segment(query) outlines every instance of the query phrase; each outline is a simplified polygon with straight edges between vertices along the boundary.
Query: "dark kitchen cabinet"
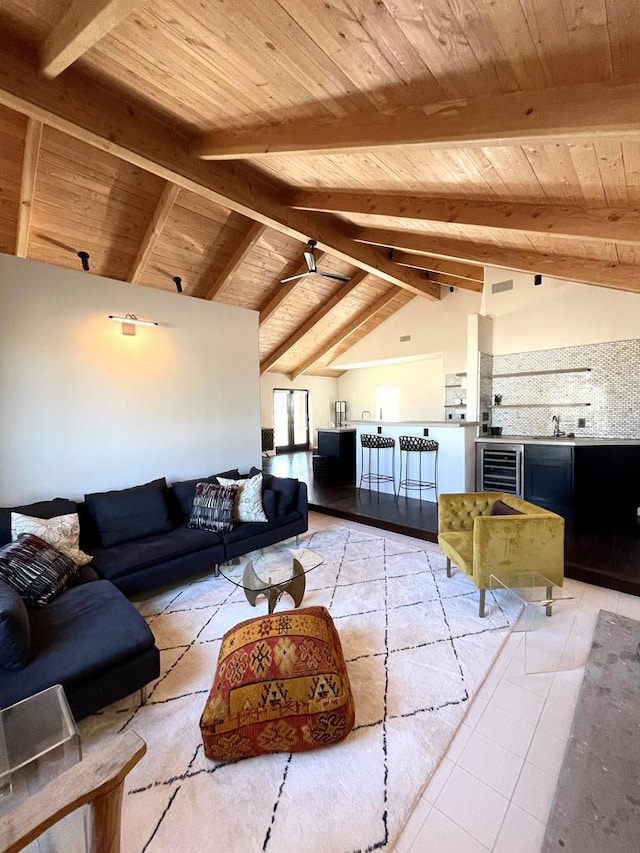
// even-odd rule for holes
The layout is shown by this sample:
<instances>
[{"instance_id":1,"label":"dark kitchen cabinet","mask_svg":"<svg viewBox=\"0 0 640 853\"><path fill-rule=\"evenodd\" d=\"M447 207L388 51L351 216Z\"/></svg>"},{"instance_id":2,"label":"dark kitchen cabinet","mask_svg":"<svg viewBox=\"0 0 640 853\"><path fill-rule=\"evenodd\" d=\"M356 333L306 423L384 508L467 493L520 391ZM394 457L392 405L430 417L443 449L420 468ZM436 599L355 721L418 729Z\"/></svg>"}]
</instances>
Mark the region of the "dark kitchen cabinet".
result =
<instances>
[{"instance_id":1,"label":"dark kitchen cabinet","mask_svg":"<svg viewBox=\"0 0 640 853\"><path fill-rule=\"evenodd\" d=\"M356 433L355 429L317 429L318 443L318 456L332 458L333 464L329 470L332 477L348 483L355 483L356 467L355 443Z\"/></svg>"},{"instance_id":2,"label":"dark kitchen cabinet","mask_svg":"<svg viewBox=\"0 0 640 853\"><path fill-rule=\"evenodd\" d=\"M545 444L527 444L524 453L524 499L571 519L573 515L574 497L574 448L570 446L557 446Z\"/></svg>"},{"instance_id":3,"label":"dark kitchen cabinet","mask_svg":"<svg viewBox=\"0 0 640 853\"><path fill-rule=\"evenodd\" d=\"M621 524L636 524L640 505L640 445L613 445L571 446L528 443L524 450L523 490L525 499L563 515L565 519L597 524L601 522Z\"/></svg>"}]
</instances>

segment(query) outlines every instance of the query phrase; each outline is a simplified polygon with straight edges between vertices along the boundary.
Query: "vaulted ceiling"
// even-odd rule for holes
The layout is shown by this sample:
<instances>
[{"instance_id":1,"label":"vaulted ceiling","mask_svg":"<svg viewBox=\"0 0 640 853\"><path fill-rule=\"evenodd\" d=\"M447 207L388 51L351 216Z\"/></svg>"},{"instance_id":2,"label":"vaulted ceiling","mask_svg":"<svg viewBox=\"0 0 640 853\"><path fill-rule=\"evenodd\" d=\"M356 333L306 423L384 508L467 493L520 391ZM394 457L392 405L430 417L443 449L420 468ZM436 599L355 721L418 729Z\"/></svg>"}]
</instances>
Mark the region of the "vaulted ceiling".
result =
<instances>
[{"instance_id":1,"label":"vaulted ceiling","mask_svg":"<svg viewBox=\"0 0 640 853\"><path fill-rule=\"evenodd\" d=\"M640 20L634 0L134 0L3 0L0 22L0 251L79 270L78 250L89 252L91 272L174 292L180 276L184 298L213 299L259 311L261 371L333 375L331 361L412 299L439 300L442 286L481 291L484 264L567 279L591 285L640 293ZM303 254L308 239L316 239L318 268L351 277L348 283L316 276L281 285L280 280L304 271Z\"/></svg>"}]
</instances>

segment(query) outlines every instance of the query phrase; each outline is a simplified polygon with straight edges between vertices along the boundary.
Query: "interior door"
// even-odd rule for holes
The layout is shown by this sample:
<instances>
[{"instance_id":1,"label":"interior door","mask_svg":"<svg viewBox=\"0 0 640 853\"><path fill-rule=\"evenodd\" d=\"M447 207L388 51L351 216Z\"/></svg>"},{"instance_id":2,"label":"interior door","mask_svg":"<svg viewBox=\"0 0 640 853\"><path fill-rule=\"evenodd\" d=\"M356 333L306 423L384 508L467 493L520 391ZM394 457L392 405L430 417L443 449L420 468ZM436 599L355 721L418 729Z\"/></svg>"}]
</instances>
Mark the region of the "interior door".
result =
<instances>
[{"instance_id":1,"label":"interior door","mask_svg":"<svg viewBox=\"0 0 640 853\"><path fill-rule=\"evenodd\" d=\"M274 425L274 442L276 452L292 452L309 449L308 391L293 389L274 389L273 395Z\"/></svg>"}]
</instances>

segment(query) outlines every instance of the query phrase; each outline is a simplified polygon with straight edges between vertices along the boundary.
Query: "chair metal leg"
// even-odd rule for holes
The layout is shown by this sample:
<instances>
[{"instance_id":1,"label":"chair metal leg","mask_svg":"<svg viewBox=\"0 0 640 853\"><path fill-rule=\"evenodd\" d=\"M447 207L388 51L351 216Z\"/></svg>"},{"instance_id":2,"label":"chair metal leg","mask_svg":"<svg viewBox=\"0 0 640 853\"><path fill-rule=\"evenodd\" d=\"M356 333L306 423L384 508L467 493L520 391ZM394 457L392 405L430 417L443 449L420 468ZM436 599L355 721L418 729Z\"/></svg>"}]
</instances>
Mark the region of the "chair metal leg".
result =
<instances>
[{"instance_id":1,"label":"chair metal leg","mask_svg":"<svg viewBox=\"0 0 640 853\"><path fill-rule=\"evenodd\" d=\"M451 572L451 562L450 558L447 557L446 562L446 573L448 578L452 577Z\"/></svg>"},{"instance_id":2,"label":"chair metal leg","mask_svg":"<svg viewBox=\"0 0 640 853\"><path fill-rule=\"evenodd\" d=\"M485 588L480 590L479 613L480 618L485 617L486 613L485 612L485 604L486 592Z\"/></svg>"},{"instance_id":3,"label":"chair metal leg","mask_svg":"<svg viewBox=\"0 0 640 853\"><path fill-rule=\"evenodd\" d=\"M552 587L547 585L546 590L546 596L547 600L552 600ZM552 603L548 603L545 608L546 616L552 616Z\"/></svg>"}]
</instances>

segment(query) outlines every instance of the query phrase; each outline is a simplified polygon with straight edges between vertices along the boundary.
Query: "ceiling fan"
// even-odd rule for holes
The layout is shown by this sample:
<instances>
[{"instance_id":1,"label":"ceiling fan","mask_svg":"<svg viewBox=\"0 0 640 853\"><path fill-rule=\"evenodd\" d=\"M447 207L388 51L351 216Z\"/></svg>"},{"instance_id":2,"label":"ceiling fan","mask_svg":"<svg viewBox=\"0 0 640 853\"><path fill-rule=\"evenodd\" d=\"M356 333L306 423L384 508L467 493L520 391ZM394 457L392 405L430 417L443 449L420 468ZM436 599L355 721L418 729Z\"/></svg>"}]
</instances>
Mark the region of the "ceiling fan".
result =
<instances>
[{"instance_id":1,"label":"ceiling fan","mask_svg":"<svg viewBox=\"0 0 640 853\"><path fill-rule=\"evenodd\" d=\"M307 271L281 280L281 283L286 283L308 277L319 276L343 282L348 282L350 277L335 273L320 272L317 268L314 252L317 242L316 240L309 240L308 243L309 250L304 252L304 257L307 267Z\"/></svg>"}]
</instances>

